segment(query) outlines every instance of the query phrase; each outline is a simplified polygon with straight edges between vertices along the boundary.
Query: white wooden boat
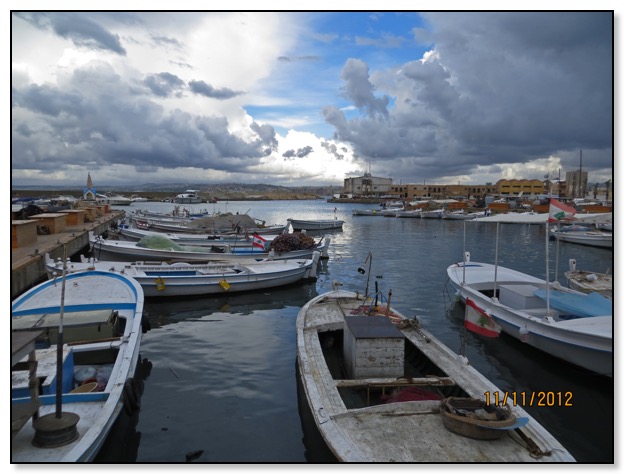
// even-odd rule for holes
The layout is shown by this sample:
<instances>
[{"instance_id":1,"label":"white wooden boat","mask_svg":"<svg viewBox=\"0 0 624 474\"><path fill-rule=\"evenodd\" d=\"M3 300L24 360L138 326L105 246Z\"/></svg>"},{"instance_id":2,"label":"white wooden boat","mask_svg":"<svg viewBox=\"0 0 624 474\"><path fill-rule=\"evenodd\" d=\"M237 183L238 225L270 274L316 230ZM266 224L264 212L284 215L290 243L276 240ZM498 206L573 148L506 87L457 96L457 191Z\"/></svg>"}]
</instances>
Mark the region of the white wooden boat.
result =
<instances>
[{"instance_id":1,"label":"white wooden boat","mask_svg":"<svg viewBox=\"0 0 624 474\"><path fill-rule=\"evenodd\" d=\"M205 247L183 246L164 238L160 239L158 248L152 248L144 247L141 241L137 242L105 239L89 231L89 238L92 256L98 260L115 261L161 261L178 262L237 261L299 259L311 259L314 251L320 251L321 259L328 258L328 248L331 240L330 236L323 236L314 248L302 250L295 250L281 253L257 248L225 248L221 246Z\"/></svg>"},{"instance_id":2,"label":"white wooden boat","mask_svg":"<svg viewBox=\"0 0 624 474\"><path fill-rule=\"evenodd\" d=\"M415 209L409 210L400 210L396 211L395 216L395 217L400 218L422 218L421 214L422 210L419 208Z\"/></svg>"},{"instance_id":3,"label":"white wooden boat","mask_svg":"<svg viewBox=\"0 0 624 474\"><path fill-rule=\"evenodd\" d=\"M572 243L596 247L607 248L613 248L613 234L608 232L596 231L563 231L555 229L551 229L551 234L556 240L563 242Z\"/></svg>"},{"instance_id":4,"label":"white wooden boat","mask_svg":"<svg viewBox=\"0 0 624 474\"><path fill-rule=\"evenodd\" d=\"M353 209L352 211L352 215L355 216L382 216L381 209Z\"/></svg>"},{"instance_id":5,"label":"white wooden boat","mask_svg":"<svg viewBox=\"0 0 624 474\"><path fill-rule=\"evenodd\" d=\"M437 219L441 218L443 214L446 211L442 208L437 209L423 210L421 212L421 217L424 218Z\"/></svg>"},{"instance_id":6,"label":"white wooden boat","mask_svg":"<svg viewBox=\"0 0 624 474\"><path fill-rule=\"evenodd\" d=\"M145 212L140 212L132 214L129 218L130 225L137 229L157 231L167 233L176 233L197 234L201 235L208 234L212 234L216 232L220 234L240 234L244 231L251 233L255 232L265 234L277 235L284 232L287 232L288 224L271 226L257 225L243 227L233 214L227 223L227 230L224 229L222 221L219 228L215 229L215 223L210 220L221 217L227 218L229 216L214 216L202 214L197 215L185 214L183 209L182 215L175 214L169 215ZM251 217L247 222L254 220Z\"/></svg>"},{"instance_id":7,"label":"white wooden boat","mask_svg":"<svg viewBox=\"0 0 624 474\"><path fill-rule=\"evenodd\" d=\"M459 220L469 220L481 217L485 217L487 215L485 211L473 212L465 212L463 209L458 211L447 211L442 214L442 219Z\"/></svg>"},{"instance_id":8,"label":"white wooden boat","mask_svg":"<svg viewBox=\"0 0 624 474\"><path fill-rule=\"evenodd\" d=\"M500 433L500 438L492 441L467 437L447 429L440 411L441 403L451 397L482 400L486 397L502 396L502 391L472 367L465 358L454 353L420 325L416 319L407 319L397 311L385 305L376 306L373 300L348 291L332 291L311 299L301 310L297 318L297 362L304 392L316 425L325 442L340 462L410 462L431 463L474 462L485 463L571 462L575 459L552 435L519 406L509 406L516 420Z\"/></svg>"},{"instance_id":9,"label":"white wooden boat","mask_svg":"<svg viewBox=\"0 0 624 474\"><path fill-rule=\"evenodd\" d=\"M201 246L223 246L240 247L242 248L254 246L253 233L247 232L240 234L189 234L173 232L159 232L142 229L125 227L120 227L117 233L121 239L133 242L137 242L146 237L155 236L163 236L180 245ZM277 235L258 234L264 241L269 242L273 240Z\"/></svg>"},{"instance_id":10,"label":"white wooden boat","mask_svg":"<svg viewBox=\"0 0 624 474\"><path fill-rule=\"evenodd\" d=\"M115 194L109 194L103 195L99 194L95 196L97 202L111 205L120 206L126 206L131 205L134 201L131 199L124 196L119 195Z\"/></svg>"},{"instance_id":11,"label":"white wooden boat","mask_svg":"<svg viewBox=\"0 0 624 474\"><path fill-rule=\"evenodd\" d=\"M11 463L85 462L93 460L121 411L125 410L130 413L138 408L139 391L133 377L137 365L142 334L148 327L148 322L143 320L143 290L135 280L120 274L102 271L88 271L66 275L64 285L61 276L40 284L14 300L12 304L12 420ZM23 343L33 331L39 333L37 349L27 358L28 346ZM57 410L57 380L61 380L62 394L61 411ZM57 355L62 352L62 372L57 371ZM59 334L62 334L62 351L57 351ZM30 392L29 383L35 379L34 391ZM63 330L58 331L62 314Z\"/></svg>"},{"instance_id":12,"label":"white wooden boat","mask_svg":"<svg viewBox=\"0 0 624 474\"><path fill-rule=\"evenodd\" d=\"M342 229L344 222L343 220L333 219L310 220L296 219L289 218L287 220L290 224L295 232L301 231L303 230L308 231L329 230L333 230Z\"/></svg>"},{"instance_id":13,"label":"white wooden boat","mask_svg":"<svg viewBox=\"0 0 624 474\"><path fill-rule=\"evenodd\" d=\"M575 290L585 293L597 292L612 300L613 296L613 281L612 274L608 273L602 273L579 270L576 269L576 259L569 259L570 270L564 273L569 287Z\"/></svg>"},{"instance_id":14,"label":"white wooden boat","mask_svg":"<svg viewBox=\"0 0 624 474\"><path fill-rule=\"evenodd\" d=\"M111 271L131 277L141 285L146 297L189 296L208 295L251 291L289 285L301 281L315 278L320 252L315 252L312 259L304 260L279 260L248 263L216 263L200 264L180 263L170 264L163 262L113 262L82 258L82 262L66 262L70 273L96 269ZM50 279L62 273L63 262L59 259L55 261L45 254L46 270Z\"/></svg>"},{"instance_id":15,"label":"white wooden boat","mask_svg":"<svg viewBox=\"0 0 624 474\"><path fill-rule=\"evenodd\" d=\"M472 262L467 252L463 262L455 263L447 268L448 277L458 296L463 301L469 298L501 327L503 332L551 355L586 369L609 377L613 377L613 341L612 336L613 314L612 302L596 293L589 295L562 287L556 282L547 286L546 281L508 268L484 263Z\"/></svg>"}]
</instances>

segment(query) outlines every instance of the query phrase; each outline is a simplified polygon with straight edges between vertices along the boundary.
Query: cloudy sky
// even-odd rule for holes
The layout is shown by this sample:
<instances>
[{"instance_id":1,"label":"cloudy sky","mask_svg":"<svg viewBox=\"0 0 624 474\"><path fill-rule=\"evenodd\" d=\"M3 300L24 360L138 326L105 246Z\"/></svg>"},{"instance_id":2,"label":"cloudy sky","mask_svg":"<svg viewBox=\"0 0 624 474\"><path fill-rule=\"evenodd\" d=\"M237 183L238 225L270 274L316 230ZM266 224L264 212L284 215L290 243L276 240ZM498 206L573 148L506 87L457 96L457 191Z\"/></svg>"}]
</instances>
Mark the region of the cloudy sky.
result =
<instances>
[{"instance_id":1,"label":"cloudy sky","mask_svg":"<svg viewBox=\"0 0 624 474\"><path fill-rule=\"evenodd\" d=\"M611 13L587 12L141 12L12 12L11 17L11 179L13 185L59 184L83 186L89 172L96 185L178 182L199 183L236 182L284 185L341 185L345 177L362 175L365 171L403 183L483 183L505 178L551 178L579 168L580 153L591 182L603 182L613 177L613 19Z\"/></svg>"}]
</instances>

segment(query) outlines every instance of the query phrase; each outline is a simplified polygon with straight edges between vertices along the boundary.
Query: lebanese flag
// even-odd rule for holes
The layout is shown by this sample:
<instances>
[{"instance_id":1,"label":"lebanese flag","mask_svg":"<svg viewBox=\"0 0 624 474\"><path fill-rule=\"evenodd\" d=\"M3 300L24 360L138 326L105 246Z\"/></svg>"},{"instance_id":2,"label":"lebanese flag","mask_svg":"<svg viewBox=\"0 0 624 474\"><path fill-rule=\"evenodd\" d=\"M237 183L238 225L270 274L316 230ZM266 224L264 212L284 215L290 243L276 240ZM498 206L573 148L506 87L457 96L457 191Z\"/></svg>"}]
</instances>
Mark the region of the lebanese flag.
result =
<instances>
[{"instance_id":1,"label":"lebanese flag","mask_svg":"<svg viewBox=\"0 0 624 474\"><path fill-rule=\"evenodd\" d=\"M252 247L262 249L262 251L264 251L267 240L256 233L255 232L252 236Z\"/></svg>"},{"instance_id":2,"label":"lebanese flag","mask_svg":"<svg viewBox=\"0 0 624 474\"><path fill-rule=\"evenodd\" d=\"M469 330L486 337L498 337L501 331L501 327L495 322L491 316L487 314L472 301L471 299L467 298L465 304L465 319L464 326Z\"/></svg>"},{"instance_id":3,"label":"lebanese flag","mask_svg":"<svg viewBox=\"0 0 624 474\"><path fill-rule=\"evenodd\" d=\"M576 211L575 209L553 198L550 199L550 204L548 222L553 223L565 221L571 221Z\"/></svg>"}]
</instances>

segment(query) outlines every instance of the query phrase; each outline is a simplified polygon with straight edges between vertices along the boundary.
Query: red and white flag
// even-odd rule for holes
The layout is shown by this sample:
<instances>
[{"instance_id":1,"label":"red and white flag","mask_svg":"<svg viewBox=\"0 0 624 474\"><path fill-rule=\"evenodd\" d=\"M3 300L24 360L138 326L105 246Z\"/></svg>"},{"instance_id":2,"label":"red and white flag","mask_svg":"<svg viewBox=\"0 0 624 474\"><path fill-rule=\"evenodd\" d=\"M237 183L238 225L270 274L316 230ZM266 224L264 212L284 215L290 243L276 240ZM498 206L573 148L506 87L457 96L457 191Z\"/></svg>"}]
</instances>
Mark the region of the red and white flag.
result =
<instances>
[{"instance_id":1,"label":"red and white flag","mask_svg":"<svg viewBox=\"0 0 624 474\"><path fill-rule=\"evenodd\" d=\"M267 240L256 233L255 232L252 236L252 247L262 249L262 251L264 251Z\"/></svg>"},{"instance_id":2,"label":"red and white flag","mask_svg":"<svg viewBox=\"0 0 624 474\"><path fill-rule=\"evenodd\" d=\"M469 330L487 337L498 337L501 331L501 327L493 320L493 318L475 304L471 299L467 298L465 305L465 319L464 326Z\"/></svg>"},{"instance_id":3,"label":"red and white flag","mask_svg":"<svg viewBox=\"0 0 624 474\"><path fill-rule=\"evenodd\" d=\"M570 206L566 205L555 199L551 197L550 202L548 221L550 223L563 222L572 220L576 210Z\"/></svg>"}]
</instances>

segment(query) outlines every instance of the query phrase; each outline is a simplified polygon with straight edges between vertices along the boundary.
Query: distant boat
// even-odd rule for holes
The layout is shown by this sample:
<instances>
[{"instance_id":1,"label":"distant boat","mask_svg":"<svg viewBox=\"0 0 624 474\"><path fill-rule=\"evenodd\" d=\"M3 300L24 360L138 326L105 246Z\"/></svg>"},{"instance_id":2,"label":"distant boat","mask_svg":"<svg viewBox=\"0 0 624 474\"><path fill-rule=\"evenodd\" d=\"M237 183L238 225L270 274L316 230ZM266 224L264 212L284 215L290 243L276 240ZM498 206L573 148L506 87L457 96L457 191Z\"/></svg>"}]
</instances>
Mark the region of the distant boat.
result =
<instances>
[{"instance_id":1,"label":"distant boat","mask_svg":"<svg viewBox=\"0 0 624 474\"><path fill-rule=\"evenodd\" d=\"M320 252L314 252L312 259L300 260L278 260L247 263L210 263L204 264L180 263L170 264L163 262L113 262L82 258L82 262L68 262L68 272L73 273L96 269L114 272L135 279L142 287L146 297L188 296L208 295L252 291L283 286L309 279L316 278L316 270L320 256ZM45 259L46 269L50 279L62 273L62 260L54 261L46 252Z\"/></svg>"},{"instance_id":2,"label":"distant boat","mask_svg":"<svg viewBox=\"0 0 624 474\"><path fill-rule=\"evenodd\" d=\"M445 211L442 207L437 209L428 209L430 210L423 209L421 213L421 217L423 218L427 218L440 219Z\"/></svg>"},{"instance_id":3,"label":"distant boat","mask_svg":"<svg viewBox=\"0 0 624 474\"><path fill-rule=\"evenodd\" d=\"M147 198L142 197L138 195L132 195L130 199L134 202L146 202L148 201Z\"/></svg>"},{"instance_id":4,"label":"distant boat","mask_svg":"<svg viewBox=\"0 0 624 474\"><path fill-rule=\"evenodd\" d=\"M395 217L400 218L421 218L422 216L421 217L422 210L419 208L415 209L409 210L397 210L395 214Z\"/></svg>"},{"instance_id":5,"label":"distant boat","mask_svg":"<svg viewBox=\"0 0 624 474\"><path fill-rule=\"evenodd\" d=\"M140 285L133 279L120 274L103 271L86 271L65 276L65 285L59 277L40 284L17 298L12 302L11 333L12 346L11 463L68 463L93 461L122 410L132 415L138 408L140 391L133 377L138 363L141 337L149 327L143 313L144 294ZM57 383L61 381L62 399L57 399ZM33 350L34 360L27 362L28 353ZM63 360L62 370L58 370L56 360ZM59 339L62 343L62 352L57 350Z\"/></svg>"},{"instance_id":6,"label":"distant boat","mask_svg":"<svg viewBox=\"0 0 624 474\"><path fill-rule=\"evenodd\" d=\"M594 231L562 231L555 229L551 229L551 235L559 241L596 247L607 248L613 248L613 234L608 232Z\"/></svg>"},{"instance_id":7,"label":"distant boat","mask_svg":"<svg viewBox=\"0 0 624 474\"><path fill-rule=\"evenodd\" d=\"M352 215L355 216L382 216L381 209L353 209L352 211Z\"/></svg>"},{"instance_id":8,"label":"distant boat","mask_svg":"<svg viewBox=\"0 0 624 474\"><path fill-rule=\"evenodd\" d=\"M443 219L460 220L469 220L481 217L486 217L487 215L486 211L470 212L465 212L463 209L458 211L451 211L453 212L448 211L443 213L442 216Z\"/></svg>"},{"instance_id":9,"label":"distant boat","mask_svg":"<svg viewBox=\"0 0 624 474\"><path fill-rule=\"evenodd\" d=\"M203 201L201 197L197 193L197 191L193 190L186 190L185 193L178 194L172 201L179 204L187 204L202 203Z\"/></svg>"},{"instance_id":10,"label":"distant boat","mask_svg":"<svg viewBox=\"0 0 624 474\"><path fill-rule=\"evenodd\" d=\"M294 231L297 232L302 230L309 231L325 230L338 229L342 229L344 221L336 219L314 220L310 220L294 219L290 218L286 220L288 221L293 228Z\"/></svg>"},{"instance_id":11,"label":"distant boat","mask_svg":"<svg viewBox=\"0 0 624 474\"><path fill-rule=\"evenodd\" d=\"M132 204L133 200L124 196L116 194L105 194L107 195L100 194L96 194L96 202L106 204L118 206L127 206Z\"/></svg>"},{"instance_id":12,"label":"distant boat","mask_svg":"<svg viewBox=\"0 0 624 474\"><path fill-rule=\"evenodd\" d=\"M331 291L309 300L300 311L296 320L298 374L316 427L338 461L362 463L383 462L409 463L490 462L494 463L573 462L574 458L556 439L518 404L504 404L506 423L493 423L488 414L478 415L471 409L471 426L464 430L448 427L441 410L450 400L456 405L490 396L490 401L482 404L495 411L499 393L504 393L470 365L465 357L456 354L421 326L418 320L405 317L390 306L390 293L385 304L380 295L368 296L346 291Z\"/></svg>"}]
</instances>

